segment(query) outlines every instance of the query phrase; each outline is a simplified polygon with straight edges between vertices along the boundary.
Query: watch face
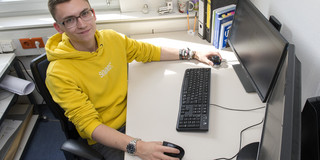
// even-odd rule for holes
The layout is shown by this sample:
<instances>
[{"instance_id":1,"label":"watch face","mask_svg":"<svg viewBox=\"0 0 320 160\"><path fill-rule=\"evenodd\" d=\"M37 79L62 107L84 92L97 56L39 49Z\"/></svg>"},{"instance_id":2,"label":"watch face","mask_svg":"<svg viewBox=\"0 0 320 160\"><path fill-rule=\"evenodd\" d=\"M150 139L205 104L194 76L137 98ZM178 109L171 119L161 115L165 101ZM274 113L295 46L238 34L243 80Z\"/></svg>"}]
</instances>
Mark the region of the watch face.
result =
<instances>
[{"instance_id":1,"label":"watch face","mask_svg":"<svg viewBox=\"0 0 320 160\"><path fill-rule=\"evenodd\" d=\"M135 152L135 146L132 144L128 144L127 148L127 152L131 154L134 154Z\"/></svg>"}]
</instances>

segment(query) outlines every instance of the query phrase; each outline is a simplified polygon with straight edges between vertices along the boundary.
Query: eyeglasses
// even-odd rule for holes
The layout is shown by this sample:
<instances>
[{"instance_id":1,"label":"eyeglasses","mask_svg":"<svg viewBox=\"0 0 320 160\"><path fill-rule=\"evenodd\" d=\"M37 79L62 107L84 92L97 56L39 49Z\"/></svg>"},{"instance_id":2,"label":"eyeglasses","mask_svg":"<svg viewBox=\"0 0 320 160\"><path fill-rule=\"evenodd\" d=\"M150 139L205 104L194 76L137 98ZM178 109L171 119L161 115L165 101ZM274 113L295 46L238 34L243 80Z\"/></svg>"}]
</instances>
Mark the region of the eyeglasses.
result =
<instances>
[{"instance_id":1,"label":"eyeglasses","mask_svg":"<svg viewBox=\"0 0 320 160\"><path fill-rule=\"evenodd\" d=\"M61 22L56 22L63 25L67 28L72 28L76 26L78 21L78 18L80 18L84 21L88 21L92 20L94 16L93 11L93 9L88 10L82 11L78 17L74 16L69 17L64 20Z\"/></svg>"}]
</instances>

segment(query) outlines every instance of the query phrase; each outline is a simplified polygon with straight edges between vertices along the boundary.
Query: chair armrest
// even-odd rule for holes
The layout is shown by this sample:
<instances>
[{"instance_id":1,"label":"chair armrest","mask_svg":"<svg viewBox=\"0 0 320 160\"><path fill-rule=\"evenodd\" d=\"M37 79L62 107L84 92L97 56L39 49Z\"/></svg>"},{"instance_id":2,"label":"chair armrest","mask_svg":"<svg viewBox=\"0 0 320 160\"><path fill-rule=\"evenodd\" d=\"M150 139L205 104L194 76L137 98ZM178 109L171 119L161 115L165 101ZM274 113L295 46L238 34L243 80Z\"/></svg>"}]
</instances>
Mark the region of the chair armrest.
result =
<instances>
[{"instance_id":1,"label":"chair armrest","mask_svg":"<svg viewBox=\"0 0 320 160\"><path fill-rule=\"evenodd\" d=\"M104 160L104 157L98 152L92 148L87 144L81 141L76 140L72 139L67 139L69 140L65 141L61 147L61 150L65 152L68 152L74 155L84 158L92 160Z\"/></svg>"}]
</instances>

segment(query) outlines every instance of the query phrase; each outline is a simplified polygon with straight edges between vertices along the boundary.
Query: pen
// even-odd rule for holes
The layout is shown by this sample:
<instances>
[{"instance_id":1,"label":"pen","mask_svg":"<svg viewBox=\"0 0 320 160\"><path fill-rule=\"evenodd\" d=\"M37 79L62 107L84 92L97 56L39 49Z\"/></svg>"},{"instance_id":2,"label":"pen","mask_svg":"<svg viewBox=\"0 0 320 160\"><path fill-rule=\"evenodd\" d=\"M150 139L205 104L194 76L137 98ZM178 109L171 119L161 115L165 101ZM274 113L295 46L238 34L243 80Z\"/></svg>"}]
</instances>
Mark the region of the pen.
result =
<instances>
[{"instance_id":1,"label":"pen","mask_svg":"<svg viewBox=\"0 0 320 160\"><path fill-rule=\"evenodd\" d=\"M188 30L190 30L189 21L189 12L187 7L187 16L188 26Z\"/></svg>"},{"instance_id":2,"label":"pen","mask_svg":"<svg viewBox=\"0 0 320 160\"><path fill-rule=\"evenodd\" d=\"M193 31L194 32L195 32L196 22L197 16L197 12L195 12L194 24Z\"/></svg>"}]
</instances>

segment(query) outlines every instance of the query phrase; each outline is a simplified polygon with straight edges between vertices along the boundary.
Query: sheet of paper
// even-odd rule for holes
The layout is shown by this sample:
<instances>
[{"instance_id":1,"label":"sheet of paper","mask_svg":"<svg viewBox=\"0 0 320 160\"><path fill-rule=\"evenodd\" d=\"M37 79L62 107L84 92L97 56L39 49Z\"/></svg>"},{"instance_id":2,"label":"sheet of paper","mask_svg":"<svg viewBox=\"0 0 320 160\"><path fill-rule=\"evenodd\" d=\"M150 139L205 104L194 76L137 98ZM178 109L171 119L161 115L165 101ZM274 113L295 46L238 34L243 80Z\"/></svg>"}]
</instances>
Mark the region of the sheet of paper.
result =
<instances>
[{"instance_id":1,"label":"sheet of paper","mask_svg":"<svg viewBox=\"0 0 320 160\"><path fill-rule=\"evenodd\" d=\"M7 109L11 101L14 96L14 94L8 91L6 91L2 89L0 89L0 117L1 119L4 113Z\"/></svg>"},{"instance_id":2,"label":"sheet of paper","mask_svg":"<svg viewBox=\"0 0 320 160\"><path fill-rule=\"evenodd\" d=\"M2 81L0 83L0 87L11 92L15 93L19 95L27 95L31 93L34 89L35 88L35 84L33 82L29 81L16 77L10 75L6 75Z\"/></svg>"},{"instance_id":3,"label":"sheet of paper","mask_svg":"<svg viewBox=\"0 0 320 160\"><path fill-rule=\"evenodd\" d=\"M15 132L18 129L22 122L21 120L17 120L5 119L2 123L0 127L0 150L1 150L8 140Z\"/></svg>"}]
</instances>

